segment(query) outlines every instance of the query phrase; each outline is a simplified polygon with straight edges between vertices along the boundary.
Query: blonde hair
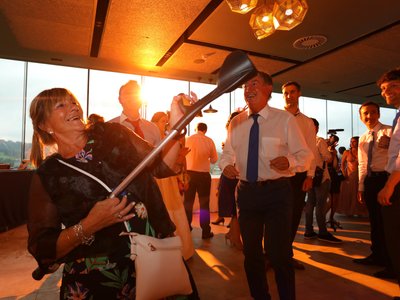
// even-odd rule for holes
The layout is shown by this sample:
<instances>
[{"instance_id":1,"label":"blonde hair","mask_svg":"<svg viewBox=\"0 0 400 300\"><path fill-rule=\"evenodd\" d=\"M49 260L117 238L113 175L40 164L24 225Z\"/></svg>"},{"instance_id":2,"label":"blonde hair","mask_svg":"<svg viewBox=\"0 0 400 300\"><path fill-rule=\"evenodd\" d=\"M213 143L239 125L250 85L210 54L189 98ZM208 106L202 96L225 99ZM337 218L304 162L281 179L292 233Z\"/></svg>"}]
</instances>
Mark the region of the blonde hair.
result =
<instances>
[{"instance_id":1,"label":"blonde hair","mask_svg":"<svg viewBox=\"0 0 400 300\"><path fill-rule=\"evenodd\" d=\"M152 116L151 122L156 123L163 117L167 117L168 119L168 117L167 113L163 112L159 111L161 112L158 112L154 113L153 118Z\"/></svg>"},{"instance_id":2,"label":"blonde hair","mask_svg":"<svg viewBox=\"0 0 400 300\"><path fill-rule=\"evenodd\" d=\"M30 116L32 120L33 130L32 147L30 159L33 166L38 167L44 159L44 145L50 146L56 144L56 142L51 134L44 130L43 127L51 114L55 105L60 102L70 99L77 103L80 106L78 101L74 95L68 90L64 88L54 88L45 90L38 94L33 100L30 106Z\"/></svg>"}]
</instances>

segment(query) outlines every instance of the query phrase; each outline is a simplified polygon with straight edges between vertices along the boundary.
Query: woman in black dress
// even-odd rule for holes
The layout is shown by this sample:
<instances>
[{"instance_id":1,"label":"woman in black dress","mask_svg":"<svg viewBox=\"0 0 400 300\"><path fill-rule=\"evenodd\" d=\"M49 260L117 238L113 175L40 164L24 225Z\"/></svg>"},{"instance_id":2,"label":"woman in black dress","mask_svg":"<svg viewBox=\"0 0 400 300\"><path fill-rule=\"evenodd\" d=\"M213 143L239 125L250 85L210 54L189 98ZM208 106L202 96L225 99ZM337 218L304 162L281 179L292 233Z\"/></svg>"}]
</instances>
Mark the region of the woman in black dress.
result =
<instances>
[{"instance_id":1,"label":"woman in black dress","mask_svg":"<svg viewBox=\"0 0 400 300\"><path fill-rule=\"evenodd\" d=\"M31 157L31 161L37 168L32 184L29 206L28 229L29 233L28 248L43 269L56 262L65 262L59 299L135 299L135 279L134 264L130 259L130 244L127 236L119 236L119 232L126 231L122 222L128 221L132 231L161 238L173 235L175 227L170 220L153 176L164 177L174 175L180 168L175 162L180 146L173 140L165 147L162 154L156 159L132 181L126 189L121 201L117 198L107 198L109 193L100 183L60 162L66 162L95 176L111 188L115 188L143 159L153 149L150 145L128 129L116 123L95 123L87 126L83 120L82 110L77 100L71 92L62 88L54 88L40 93L32 102L30 110L34 130ZM43 145L57 145L58 152L43 160ZM171 108L171 119L172 123L178 120L182 114L174 98Z\"/></svg>"}]
</instances>

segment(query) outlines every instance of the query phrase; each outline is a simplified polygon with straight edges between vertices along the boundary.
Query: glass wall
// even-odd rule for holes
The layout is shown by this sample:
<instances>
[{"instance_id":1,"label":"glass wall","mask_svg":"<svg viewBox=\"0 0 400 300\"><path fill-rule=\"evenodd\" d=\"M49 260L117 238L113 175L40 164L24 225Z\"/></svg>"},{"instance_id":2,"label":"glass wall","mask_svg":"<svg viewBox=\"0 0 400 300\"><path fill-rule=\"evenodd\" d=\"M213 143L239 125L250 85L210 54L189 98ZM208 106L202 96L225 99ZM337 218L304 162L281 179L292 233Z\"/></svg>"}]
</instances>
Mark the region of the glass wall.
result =
<instances>
[{"instance_id":1,"label":"glass wall","mask_svg":"<svg viewBox=\"0 0 400 300\"><path fill-rule=\"evenodd\" d=\"M12 167L17 167L21 160L21 153L23 144L21 142L23 139L24 115L24 87L25 69L26 63L18 61L0 59L0 163L8 164Z\"/></svg>"},{"instance_id":2,"label":"glass wall","mask_svg":"<svg viewBox=\"0 0 400 300\"><path fill-rule=\"evenodd\" d=\"M118 100L119 88L130 80L136 80L141 84L143 104L141 113L143 117L150 120L155 112L169 110L172 97L181 92L186 93L195 92L200 100L215 88L215 85L137 75L85 69L0 59L0 163L10 163L12 167L17 167L23 157L27 157L29 150L32 136L32 127L29 115L29 106L33 98L42 90L57 87L64 87L72 91L77 97L83 108L85 115L95 113L103 116L106 121L120 115L122 109ZM299 105L301 111L308 116L318 119L320 126L319 136L326 138L328 129L344 129L337 133L340 139L340 145L347 147L351 136L360 135L367 130L359 118L358 110L360 105L306 97L301 97ZM206 123L208 127L207 135L214 140L218 153L222 152L222 143L226 137L226 130L225 125L231 112L245 108L244 92L241 87L232 92L221 96L210 104L218 111L214 113L203 113L203 117L196 117L188 127L188 134L193 135L195 126L200 122ZM390 124L396 113L394 109L381 108L381 123ZM285 103L281 93L272 93L272 97L269 102L270 106L283 109ZM215 164L211 169L217 175L220 171ZM205 109L210 107L206 105Z\"/></svg>"},{"instance_id":3,"label":"glass wall","mask_svg":"<svg viewBox=\"0 0 400 300\"><path fill-rule=\"evenodd\" d=\"M26 91L27 96L26 99L26 120L25 149L25 157L29 157L33 132L31 120L29 114L29 108L32 101L41 91L53 88L65 88L71 91L76 96L82 107L85 116L87 112L87 96L88 92L87 88L88 78L88 69L66 67L46 64L32 63L28 63L26 82L27 80Z\"/></svg>"},{"instance_id":4,"label":"glass wall","mask_svg":"<svg viewBox=\"0 0 400 300\"><path fill-rule=\"evenodd\" d=\"M333 101L327 101L327 128L326 132L329 136L328 132L333 131L332 133L336 134L339 138L339 142L338 146L343 146L349 148L350 139L353 135L352 124L352 106L350 103L346 103Z\"/></svg>"},{"instance_id":5,"label":"glass wall","mask_svg":"<svg viewBox=\"0 0 400 300\"><path fill-rule=\"evenodd\" d=\"M326 100L319 99L307 97L302 97L303 101L303 113L309 117L311 118L315 118L319 123L319 131L317 135L326 138L327 136L327 105Z\"/></svg>"},{"instance_id":6,"label":"glass wall","mask_svg":"<svg viewBox=\"0 0 400 300\"><path fill-rule=\"evenodd\" d=\"M143 113L142 114L146 119L151 120L154 113L161 111L165 112L170 110L171 100L172 102L173 97L180 93L189 94L189 82L176 80L151 77L145 76L147 77L143 77L142 90Z\"/></svg>"},{"instance_id":7,"label":"glass wall","mask_svg":"<svg viewBox=\"0 0 400 300\"><path fill-rule=\"evenodd\" d=\"M134 80L141 84L141 76L137 75L128 74L111 72L94 70L90 70L89 83L89 94L88 115L94 113L103 116L106 121L118 116L121 114L122 109L118 99L120 87L130 80Z\"/></svg>"}]
</instances>

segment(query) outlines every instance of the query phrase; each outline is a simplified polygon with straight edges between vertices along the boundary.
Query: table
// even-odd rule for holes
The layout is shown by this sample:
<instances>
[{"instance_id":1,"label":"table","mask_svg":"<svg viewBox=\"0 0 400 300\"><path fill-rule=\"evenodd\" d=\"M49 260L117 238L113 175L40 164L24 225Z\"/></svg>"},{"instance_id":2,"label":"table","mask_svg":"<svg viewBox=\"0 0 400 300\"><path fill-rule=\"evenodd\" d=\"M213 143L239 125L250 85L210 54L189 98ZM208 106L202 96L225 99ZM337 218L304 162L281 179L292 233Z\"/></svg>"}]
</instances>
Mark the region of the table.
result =
<instances>
[{"instance_id":1,"label":"table","mask_svg":"<svg viewBox=\"0 0 400 300\"><path fill-rule=\"evenodd\" d=\"M27 209L30 185L34 171L30 170L0 170L0 232L13 228L25 223L27 219Z\"/></svg>"}]
</instances>

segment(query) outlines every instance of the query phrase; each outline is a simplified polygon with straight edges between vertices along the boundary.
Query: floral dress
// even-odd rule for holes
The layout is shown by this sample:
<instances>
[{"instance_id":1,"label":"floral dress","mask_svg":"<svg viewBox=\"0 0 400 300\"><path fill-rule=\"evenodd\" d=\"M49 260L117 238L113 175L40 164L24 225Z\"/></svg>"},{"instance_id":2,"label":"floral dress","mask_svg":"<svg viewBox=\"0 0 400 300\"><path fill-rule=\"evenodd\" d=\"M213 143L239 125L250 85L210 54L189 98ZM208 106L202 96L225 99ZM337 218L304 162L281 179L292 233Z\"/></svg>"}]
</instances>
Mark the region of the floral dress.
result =
<instances>
[{"instance_id":1,"label":"floral dress","mask_svg":"<svg viewBox=\"0 0 400 300\"><path fill-rule=\"evenodd\" d=\"M109 193L95 180L71 168L60 163L59 158L96 176L113 189L130 173L152 148L147 143L119 124L97 123L88 132L88 141L84 149L74 157L65 159L58 154L53 155L45 160L38 169L33 179L29 206L28 229L29 233L28 248L43 269L55 262L56 244L62 225L69 227L77 223L86 216L95 203L106 198ZM95 240L90 246L81 244L60 260L64 265L59 299L135 299L135 275L134 264L130 259L130 244L127 236L119 236L120 232L125 231L123 223L117 223L95 233ZM139 174L126 189L123 194L127 195L128 201L134 202L135 217L128 221L132 231L161 238L172 235L175 229L162 200L161 195L153 176L164 177L174 174L160 159L156 159L153 164Z\"/></svg>"}]
</instances>

